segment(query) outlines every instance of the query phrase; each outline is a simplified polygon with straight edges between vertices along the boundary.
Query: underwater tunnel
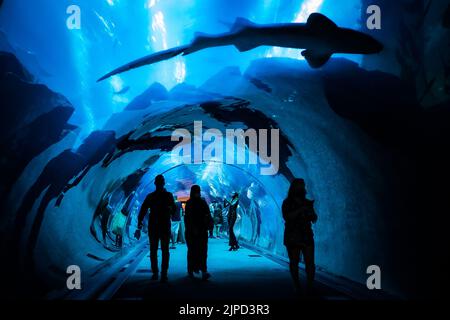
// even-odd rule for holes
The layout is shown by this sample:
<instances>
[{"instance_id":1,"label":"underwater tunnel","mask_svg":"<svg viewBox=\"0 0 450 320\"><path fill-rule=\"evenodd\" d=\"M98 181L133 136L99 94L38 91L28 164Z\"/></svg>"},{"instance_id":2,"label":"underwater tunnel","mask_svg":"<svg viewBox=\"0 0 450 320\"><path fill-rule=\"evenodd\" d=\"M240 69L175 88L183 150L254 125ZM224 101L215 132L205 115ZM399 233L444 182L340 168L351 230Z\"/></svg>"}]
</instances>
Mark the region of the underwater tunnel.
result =
<instances>
[{"instance_id":1,"label":"underwater tunnel","mask_svg":"<svg viewBox=\"0 0 450 320\"><path fill-rule=\"evenodd\" d=\"M117 278L119 261L130 263L129 254L140 251L147 238L134 239L138 212L145 196L154 190L155 175L164 174L167 189L183 202L188 198L190 186L198 184L207 203L220 202L238 191L240 200L236 233L245 247L267 257L284 261L288 257L283 241L284 222L280 210L293 178L305 179L308 198L312 200L319 219L314 225L316 264L321 274L349 286L366 286L368 266L377 265L382 269L383 290L397 297L420 297L430 294L440 295L448 282L448 239L441 207L447 207L445 185L449 179L448 156L441 155L441 150L448 148L448 101L421 96L419 81L409 81L413 68L403 61L400 72L389 72L394 69L393 57L402 54L389 48L379 57L350 60L346 57L334 57L322 68L314 70L295 55L273 51L246 56L243 62L227 51L195 56L190 62L174 61L175 74L169 64L163 64L100 84L94 83L99 73L132 56L120 56L101 64L85 64L90 59L98 61L100 56L90 57L81 32L66 45L75 53L64 77L44 76L31 54L9 44L2 31L0 61L0 94L2 105L0 118L1 142L1 252L6 262L1 265L2 274L6 274L4 296L66 298L67 266L76 265L93 279L104 273L105 282ZM269 134L263 142L258 134L254 145L267 147L265 154L252 148L251 137L243 142L223 138L224 151L234 157L232 162L216 152L211 158L185 162L172 156L179 141L171 138L180 129L194 135L197 121L202 123L202 134L211 130L226 137L227 130L268 130ZM240 267L240 262L254 254L236 255L236 261L228 262L229 253L211 245L211 259L242 273L247 269L269 274L271 267L256 259ZM136 14L136 18L164 21L153 6L161 5L157 1L147 3L145 17ZM125 49L120 40L99 38L99 44ZM96 21L113 34L114 26L90 12ZM213 140L204 136L199 143L202 153ZM274 174L260 174L269 167L268 158L277 166ZM150 25L158 37L165 35L163 25ZM113 1L104 2L110 13L122 3ZM393 38L382 30L379 35L385 43ZM273 143L270 129L278 130L277 143ZM152 50L161 50L163 41L153 44ZM126 44L137 50L143 46L134 42ZM185 77L198 71L191 84ZM240 153L245 155L244 163L236 163ZM350 6L367 1L345 1ZM217 63L218 56L228 64ZM55 61L60 67L68 61ZM428 261L439 261L439 268ZM12 5L5 2L3 11ZM352 19L359 20L359 11ZM64 93L74 91L69 98ZM247 163L251 157L257 163Z\"/></svg>"},{"instance_id":2,"label":"underwater tunnel","mask_svg":"<svg viewBox=\"0 0 450 320\"><path fill-rule=\"evenodd\" d=\"M360 84L356 89L368 93L362 84L368 79L385 92L385 96L378 94L376 104L391 96L385 85L398 90L406 90L394 76L362 70L356 63L340 59L334 60L321 72L311 71L303 61L273 58L257 60L242 74L238 68L226 68L199 88L182 84L168 91L161 84L154 84L128 108L111 116L102 130L94 131L76 147L77 136L76 129L68 128L62 106L38 117L25 125L24 138L13 147L22 147L21 158L11 162L10 176L17 171L17 164L23 164L17 181L11 185L8 201L10 240L15 242L10 253L21 265L20 273L39 274L39 288L54 288L60 285L68 265L78 265L83 270L89 270L138 243L133 236L136 226L137 213L144 197L154 189L153 180L157 174L164 174L168 189L181 200L186 199L193 184L199 184L207 202L221 201L235 191L240 194L239 218L236 228L240 240L275 256L287 256L283 242L284 224L280 208L293 177L302 177L306 182L308 197L314 199L319 221L314 227L317 252L317 265L321 270L361 283L366 280L366 268L375 262L388 270L396 268L411 252L408 224L403 224L399 214L407 187L402 185L397 188L398 161L383 142L383 133L356 123L345 114L354 116L355 110L347 110L364 105L367 101L349 100L340 93L356 78ZM257 157L257 164L231 164L218 157L198 163L178 163L171 155L176 142L171 139L174 129L181 128L194 133L194 119L202 123L203 131L212 128L224 133L229 129L279 128L279 167L275 175L261 175L261 169L268 164ZM383 283L395 293L409 278L408 274L390 279L388 271ZM43 125L48 125L48 135L28 145L28 138ZM238 153L244 148L250 158L249 141L240 145L235 141L224 146ZM58 104L67 103L63 98L30 82L26 86L55 96ZM39 154L33 158L26 152ZM340 76L345 67L345 79ZM390 102L391 106L404 101Z\"/></svg>"}]
</instances>

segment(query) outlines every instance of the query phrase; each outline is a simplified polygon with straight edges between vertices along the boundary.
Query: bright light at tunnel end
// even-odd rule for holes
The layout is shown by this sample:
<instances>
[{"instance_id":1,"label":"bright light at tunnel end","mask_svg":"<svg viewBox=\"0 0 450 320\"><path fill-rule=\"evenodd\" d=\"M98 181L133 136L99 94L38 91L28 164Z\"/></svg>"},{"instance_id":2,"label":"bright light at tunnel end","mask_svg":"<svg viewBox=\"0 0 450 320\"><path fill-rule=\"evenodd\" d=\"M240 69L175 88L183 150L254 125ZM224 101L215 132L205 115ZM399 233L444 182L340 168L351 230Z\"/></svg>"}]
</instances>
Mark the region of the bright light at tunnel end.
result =
<instances>
[{"instance_id":1,"label":"bright light at tunnel end","mask_svg":"<svg viewBox=\"0 0 450 320\"><path fill-rule=\"evenodd\" d=\"M203 132L203 121L194 121L193 128L193 133L186 129L178 129L174 130L171 136L171 141L175 141L180 142L171 150L171 159L176 164L201 164L205 162L212 161L235 165L251 165L258 166L261 175L277 175L279 168L279 129L262 129L256 130L251 128L243 129L226 129L224 134L220 129L214 128L209 128Z\"/></svg>"}]
</instances>

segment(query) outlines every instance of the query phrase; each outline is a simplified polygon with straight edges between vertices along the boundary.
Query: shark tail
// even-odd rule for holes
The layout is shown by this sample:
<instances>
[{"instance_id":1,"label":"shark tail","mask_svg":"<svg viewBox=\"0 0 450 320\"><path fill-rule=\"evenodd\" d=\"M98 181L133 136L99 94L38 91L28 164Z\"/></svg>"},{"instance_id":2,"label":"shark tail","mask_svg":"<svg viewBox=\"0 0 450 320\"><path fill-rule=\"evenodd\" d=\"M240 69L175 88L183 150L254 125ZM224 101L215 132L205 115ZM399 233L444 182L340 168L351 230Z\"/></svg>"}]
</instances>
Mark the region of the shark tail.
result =
<instances>
[{"instance_id":1,"label":"shark tail","mask_svg":"<svg viewBox=\"0 0 450 320\"><path fill-rule=\"evenodd\" d=\"M184 53L184 51L188 49L188 46L180 46L174 48L154 53L126 64L108 73L97 80L99 82L112 76L146 65L154 64L154 63L169 59Z\"/></svg>"}]
</instances>

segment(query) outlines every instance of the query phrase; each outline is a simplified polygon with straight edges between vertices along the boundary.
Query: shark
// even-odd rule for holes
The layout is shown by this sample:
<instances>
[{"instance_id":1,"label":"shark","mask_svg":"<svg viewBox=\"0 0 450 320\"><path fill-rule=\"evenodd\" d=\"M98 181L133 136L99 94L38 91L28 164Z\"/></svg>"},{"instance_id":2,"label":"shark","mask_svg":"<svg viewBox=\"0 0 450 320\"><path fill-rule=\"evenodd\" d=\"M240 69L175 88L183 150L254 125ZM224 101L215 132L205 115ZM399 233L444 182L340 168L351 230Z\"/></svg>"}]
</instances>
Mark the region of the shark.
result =
<instances>
[{"instance_id":1,"label":"shark","mask_svg":"<svg viewBox=\"0 0 450 320\"><path fill-rule=\"evenodd\" d=\"M326 64L332 55L337 53L352 54L377 54L383 50L383 45L370 35L353 29L339 27L332 20L320 13L311 13L305 23L257 24L245 18L237 18L229 31L225 33L213 35L197 32L190 44L180 46L154 53L128 63L102 76L98 81L106 79L114 75L147 65L170 59L179 55L188 55L207 48L227 46L235 46L241 53L262 46L271 46L298 49L302 49L301 53L311 68L319 68Z\"/></svg>"}]
</instances>

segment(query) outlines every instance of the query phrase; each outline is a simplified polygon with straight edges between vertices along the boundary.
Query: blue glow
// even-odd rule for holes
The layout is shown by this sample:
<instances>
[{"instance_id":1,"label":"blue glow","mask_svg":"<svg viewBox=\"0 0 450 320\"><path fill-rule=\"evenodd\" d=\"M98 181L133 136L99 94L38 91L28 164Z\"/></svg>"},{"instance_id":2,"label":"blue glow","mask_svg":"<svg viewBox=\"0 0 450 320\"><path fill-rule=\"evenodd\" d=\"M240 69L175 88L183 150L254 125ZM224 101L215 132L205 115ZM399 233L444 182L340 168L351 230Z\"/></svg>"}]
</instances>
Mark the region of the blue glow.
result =
<instances>
[{"instance_id":1,"label":"blue glow","mask_svg":"<svg viewBox=\"0 0 450 320\"><path fill-rule=\"evenodd\" d=\"M16 0L13 7L5 4L0 14L0 28L8 35L9 41L34 53L39 63L49 76L43 73L37 76L38 80L69 98L76 108L76 112L71 121L83 128L82 136L102 127L111 114L121 111L135 97L156 81L161 83L168 89L184 82L197 86L225 67L234 65L244 69L254 59L266 56L282 56L301 59L298 50L274 48L259 48L240 54L234 47L214 48L189 56L181 57L155 65L126 73L103 83L95 83L96 79L107 71L124 63L149 53L188 43L197 31L215 33L227 31L237 17L245 17L258 23L291 22L303 22L311 12L319 11L327 15L339 25L358 28L359 10L353 10L360 5L357 0L345 0L338 3L325 0L298 0L287 3L279 0L249 1L200 1L186 0L178 1L144 0L130 1L108 0L98 1L80 0L75 2L81 8L81 30L68 30L65 25L67 2L43 0L38 3L24 0ZM114 94L127 87L122 94Z\"/></svg>"}]
</instances>

